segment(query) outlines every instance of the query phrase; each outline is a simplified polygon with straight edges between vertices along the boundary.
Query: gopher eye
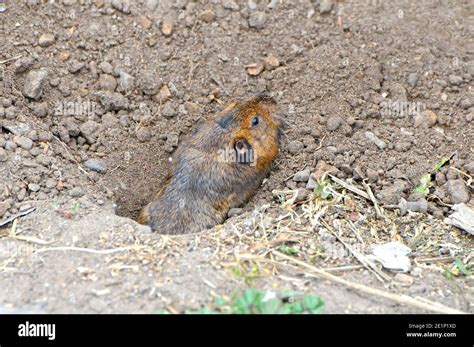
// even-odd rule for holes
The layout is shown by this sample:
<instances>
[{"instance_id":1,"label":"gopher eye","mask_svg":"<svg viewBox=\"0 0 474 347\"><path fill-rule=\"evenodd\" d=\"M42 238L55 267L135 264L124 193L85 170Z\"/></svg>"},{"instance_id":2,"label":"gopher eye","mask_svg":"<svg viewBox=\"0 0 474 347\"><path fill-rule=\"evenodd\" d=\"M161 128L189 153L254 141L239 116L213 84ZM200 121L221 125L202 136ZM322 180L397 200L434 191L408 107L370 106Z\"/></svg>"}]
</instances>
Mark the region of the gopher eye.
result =
<instances>
[{"instance_id":1,"label":"gopher eye","mask_svg":"<svg viewBox=\"0 0 474 347\"><path fill-rule=\"evenodd\" d=\"M255 126L259 124L259 118L260 117L256 116L252 119L252 126Z\"/></svg>"}]
</instances>

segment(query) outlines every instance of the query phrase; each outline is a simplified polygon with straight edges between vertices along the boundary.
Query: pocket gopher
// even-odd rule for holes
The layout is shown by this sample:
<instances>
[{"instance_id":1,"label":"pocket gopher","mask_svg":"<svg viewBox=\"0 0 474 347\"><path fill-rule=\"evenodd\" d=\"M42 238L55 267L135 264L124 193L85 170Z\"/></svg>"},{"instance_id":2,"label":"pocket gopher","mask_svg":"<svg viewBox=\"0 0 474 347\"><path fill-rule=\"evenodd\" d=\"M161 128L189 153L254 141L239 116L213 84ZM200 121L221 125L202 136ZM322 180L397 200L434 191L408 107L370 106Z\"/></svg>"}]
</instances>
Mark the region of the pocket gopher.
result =
<instances>
[{"instance_id":1,"label":"pocket gopher","mask_svg":"<svg viewBox=\"0 0 474 347\"><path fill-rule=\"evenodd\" d=\"M279 109L274 99L265 95L260 95L242 103L232 102L223 110L202 123L187 135L171 158L172 167L161 188L152 201L142 209L137 220L142 224L148 224L154 232L166 234L181 234L198 232L224 222L230 208L242 206L254 193L268 173L272 162L279 150L279 140L283 121L278 115Z\"/></svg>"}]
</instances>

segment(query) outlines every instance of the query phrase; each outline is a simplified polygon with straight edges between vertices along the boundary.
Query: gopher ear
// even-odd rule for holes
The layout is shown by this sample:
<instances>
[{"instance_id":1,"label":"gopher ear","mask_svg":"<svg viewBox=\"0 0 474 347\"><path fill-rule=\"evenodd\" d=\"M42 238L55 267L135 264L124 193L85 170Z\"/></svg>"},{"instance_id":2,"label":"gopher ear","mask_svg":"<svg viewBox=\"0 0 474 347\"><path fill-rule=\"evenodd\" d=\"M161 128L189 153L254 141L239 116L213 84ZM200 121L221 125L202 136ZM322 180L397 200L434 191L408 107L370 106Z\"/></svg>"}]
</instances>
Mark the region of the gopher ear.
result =
<instances>
[{"instance_id":1,"label":"gopher ear","mask_svg":"<svg viewBox=\"0 0 474 347\"><path fill-rule=\"evenodd\" d=\"M235 116L235 111L237 104L235 101L232 101L220 112L216 115L216 121L219 126L224 129L227 129L236 121Z\"/></svg>"},{"instance_id":2,"label":"gopher ear","mask_svg":"<svg viewBox=\"0 0 474 347\"><path fill-rule=\"evenodd\" d=\"M268 94L264 93L261 93L261 94L256 95L254 99L256 102L262 105L272 105L276 106L277 104L276 100Z\"/></svg>"}]
</instances>

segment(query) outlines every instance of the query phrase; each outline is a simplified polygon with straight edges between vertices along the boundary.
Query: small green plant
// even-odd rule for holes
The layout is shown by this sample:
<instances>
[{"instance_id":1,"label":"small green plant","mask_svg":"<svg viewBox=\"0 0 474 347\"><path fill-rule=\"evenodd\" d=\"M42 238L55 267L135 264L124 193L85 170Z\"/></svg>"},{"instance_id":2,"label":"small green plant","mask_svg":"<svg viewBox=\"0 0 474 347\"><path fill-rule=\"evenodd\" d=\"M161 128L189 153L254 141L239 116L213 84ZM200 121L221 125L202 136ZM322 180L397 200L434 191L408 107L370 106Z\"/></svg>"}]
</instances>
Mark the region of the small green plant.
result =
<instances>
[{"instance_id":1,"label":"small green plant","mask_svg":"<svg viewBox=\"0 0 474 347\"><path fill-rule=\"evenodd\" d=\"M467 267L460 259L456 258L455 258L454 262L456 267L462 274L466 276L470 276L471 274L470 270Z\"/></svg>"},{"instance_id":2,"label":"small green plant","mask_svg":"<svg viewBox=\"0 0 474 347\"><path fill-rule=\"evenodd\" d=\"M248 265L247 263L243 262L239 262L238 264L231 267L230 269L232 274L237 277L244 280L247 285L251 285L253 284L253 280L261 275L260 270L257 264L253 264L249 266Z\"/></svg>"},{"instance_id":3,"label":"small green plant","mask_svg":"<svg viewBox=\"0 0 474 347\"><path fill-rule=\"evenodd\" d=\"M279 295L269 295L262 292L257 289L249 288L242 295L232 298L225 297L221 296L217 297L212 307L204 306L196 310L186 310L185 313L192 314L286 314L301 314L305 313L314 314L318 314L323 312L325 306L323 301L318 297L311 295L304 295L298 292L291 291L283 293Z\"/></svg>"},{"instance_id":4,"label":"small green plant","mask_svg":"<svg viewBox=\"0 0 474 347\"><path fill-rule=\"evenodd\" d=\"M455 258L454 262L454 266L450 268L446 268L443 273L444 276L449 280L454 280L455 278L460 276L461 274L465 276L469 276L471 275L471 271L470 270L460 259L456 258Z\"/></svg>"},{"instance_id":5,"label":"small green plant","mask_svg":"<svg viewBox=\"0 0 474 347\"><path fill-rule=\"evenodd\" d=\"M78 202L77 201L73 201L71 205L70 211L72 215L76 215L78 213L79 209L79 207L80 207Z\"/></svg>"},{"instance_id":6,"label":"small green plant","mask_svg":"<svg viewBox=\"0 0 474 347\"><path fill-rule=\"evenodd\" d=\"M279 250L280 252L285 254L288 255L295 256L299 253L294 248L284 245L279 248Z\"/></svg>"},{"instance_id":7,"label":"small green plant","mask_svg":"<svg viewBox=\"0 0 474 347\"><path fill-rule=\"evenodd\" d=\"M314 194L325 200L329 199L332 195L331 190L332 188L330 180L323 178L322 178L317 181L317 185L314 189Z\"/></svg>"},{"instance_id":8,"label":"small green plant","mask_svg":"<svg viewBox=\"0 0 474 347\"><path fill-rule=\"evenodd\" d=\"M440 171L442 167L444 167L450 160L451 159L447 157L443 157L433 168L430 173L425 175L420 178L420 183L412 190L415 192L421 193L425 196L429 193L429 189L431 185L431 183L436 173Z\"/></svg>"}]
</instances>

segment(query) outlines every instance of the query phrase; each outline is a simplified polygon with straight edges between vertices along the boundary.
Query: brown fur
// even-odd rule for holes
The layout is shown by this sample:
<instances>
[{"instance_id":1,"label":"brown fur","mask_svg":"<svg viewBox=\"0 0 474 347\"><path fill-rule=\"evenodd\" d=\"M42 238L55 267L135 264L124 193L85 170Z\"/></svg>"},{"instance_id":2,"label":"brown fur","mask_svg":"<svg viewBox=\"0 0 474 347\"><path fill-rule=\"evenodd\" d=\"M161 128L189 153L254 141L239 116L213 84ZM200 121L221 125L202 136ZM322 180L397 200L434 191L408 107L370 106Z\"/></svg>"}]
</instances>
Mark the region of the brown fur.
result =
<instances>
[{"instance_id":1,"label":"brown fur","mask_svg":"<svg viewBox=\"0 0 474 347\"><path fill-rule=\"evenodd\" d=\"M167 234L180 234L199 231L223 222L229 209L240 206L250 198L268 173L270 166L278 151L281 122L277 115L278 108L274 100L266 96L259 96L242 103L232 102L223 110L200 125L184 139L173 156L171 171L153 201L143 208L137 220L141 224L149 224L154 231ZM240 140L251 146L256 156L256 161L251 164L221 160L219 156L225 148L235 149L235 143ZM251 123L258 116L258 125Z\"/></svg>"}]
</instances>

